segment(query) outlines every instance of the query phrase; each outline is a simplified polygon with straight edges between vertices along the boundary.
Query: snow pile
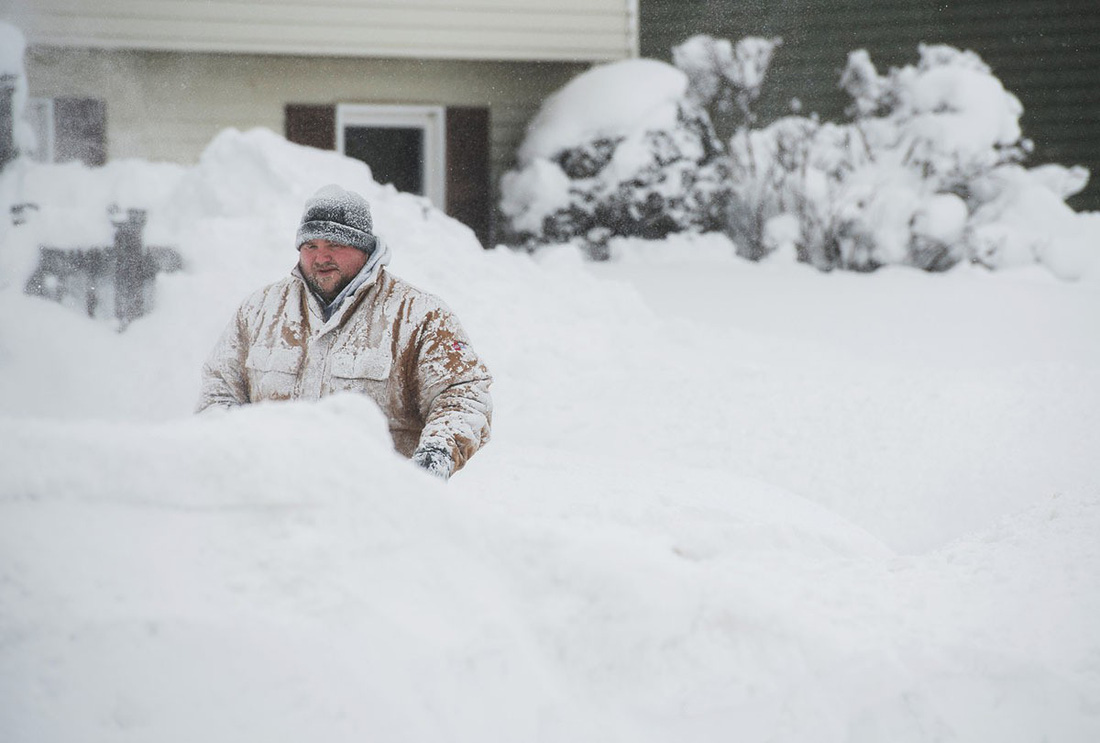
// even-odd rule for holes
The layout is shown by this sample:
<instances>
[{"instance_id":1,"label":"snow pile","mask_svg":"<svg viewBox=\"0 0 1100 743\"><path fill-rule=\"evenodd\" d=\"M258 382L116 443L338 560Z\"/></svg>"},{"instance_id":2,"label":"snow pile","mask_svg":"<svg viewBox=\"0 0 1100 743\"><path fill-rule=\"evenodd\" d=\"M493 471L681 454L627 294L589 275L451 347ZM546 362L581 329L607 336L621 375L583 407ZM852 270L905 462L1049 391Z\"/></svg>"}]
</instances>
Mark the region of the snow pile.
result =
<instances>
[{"instance_id":1,"label":"snow pile","mask_svg":"<svg viewBox=\"0 0 1100 743\"><path fill-rule=\"evenodd\" d=\"M135 736L147 740L305 739L352 740L366 732L383 739L432 740L449 728L472 740L531 740L548 724L565 734L577 713L562 703L563 690L540 664L533 637L520 621L490 557L469 531L470 516L392 453L384 419L369 399L348 395L309 405L266 406L168 424L69 424L3 421L6 465L0 478L6 607L0 626L7 650L0 657L0 686L5 700L0 726L5 741L109 740ZM484 715L486 698L499 705L499 714ZM61 644L64 654L40 664Z\"/></svg>"},{"instance_id":2,"label":"snow pile","mask_svg":"<svg viewBox=\"0 0 1100 743\"><path fill-rule=\"evenodd\" d=\"M821 273L774 254L760 266L738 259L722 234L607 243L614 260L594 265L570 244L537 252L482 251L471 233L418 198L375 185L366 166L258 131L221 133L194 168L120 162L101 169L25 165L20 178L45 215L60 208L149 208L149 232L181 253L184 270L157 278L157 309L122 332L20 291L26 276L5 274L0 295L0 642L0 739L14 743L80 740L455 740L692 740L851 741L964 739L1092 741L1100 737L1100 592L1094 579L1100 568L1100 296L1092 285L1063 283L1034 268L997 272L965 265L940 275L888 267L875 276ZM445 298L496 375L494 440L445 486L391 453L380 415L361 397L266 405L193 418L200 363L242 297L294 265L293 235L306 197L330 181L361 192L371 201L378 232L393 246L395 273ZM34 262L33 220L6 233L4 266ZM74 219L59 241L87 245L84 223ZM90 186L98 202L70 190L74 179Z\"/></svg>"},{"instance_id":3,"label":"snow pile","mask_svg":"<svg viewBox=\"0 0 1100 743\"><path fill-rule=\"evenodd\" d=\"M126 160L91 169L78 164L25 166L24 172L4 172L0 189L23 183L22 198L40 205L26 224L6 227L0 302L13 318L33 307L36 324L10 323L0 329L0 359L5 347L36 347L36 356L13 353L5 371L12 383L0 387L0 404L10 411L117 418L169 416L191 408L197 396L199 364L241 300L262 284L283 278L297 260L293 240L305 201L320 186L334 182L364 195L371 204L376 231L394 249L390 267L400 276L427 289L446 287L445 299L477 340L479 327L498 327L501 307L509 307L510 331L477 344L480 352L492 359L512 360L527 380L553 379L561 369L545 368L542 356L548 345L562 347L572 342L573 325L544 327L545 318L561 313L563 287L589 286L566 301L572 316L585 323L616 308L640 308L640 298L619 287L597 289L594 280L578 274L576 261L565 259L538 266L528 258L505 251L485 254L470 229L438 212L427 200L374 183L365 164L333 153L291 144L266 129L224 131L213 140L194 168ZM147 243L171 246L180 253L185 270L157 278L155 317L117 335L53 304L34 302L19 293L36 264L44 230L57 230L57 247L85 247L110 243L107 201L121 209L148 209ZM577 381L643 344L645 330L597 326L573 376ZM90 396L89 389L116 389L118 380L138 373L161 390L149 400L128 395ZM169 376L136 360L143 354L171 360L181 376ZM72 188L74 182L89 188L88 207ZM71 215L79 211L87 220L49 219L49 215ZM519 332L524 327L540 328L540 335Z\"/></svg>"},{"instance_id":4,"label":"snow pile","mask_svg":"<svg viewBox=\"0 0 1100 743\"><path fill-rule=\"evenodd\" d=\"M758 129L752 108L780 40L746 38L736 44L699 35L676 48L674 58L688 81L684 88L665 85L677 70L646 60L595 68L570 83L530 125L527 142L541 157L526 157L502 182L502 210L511 224L510 242L533 248L549 243L583 239L596 257L606 257L610 237L660 237L674 232L722 230L731 236L740 254L755 261L780 250L824 270L839 268L866 271L900 263L938 272L964 261L999 269L1039 262L1063 279L1100 275L1100 247L1094 214L1076 214L1064 201L1087 184L1087 170L1050 165L1028 170L1020 165L1032 147L1019 128L1022 107L975 53L944 46L920 46L919 62L880 75L865 51L852 52L839 84L852 97L851 122L822 122L815 117L789 116ZM637 100L622 111L643 110L639 101L661 101L663 117L609 115L604 129L591 120L604 110L588 101L623 98L628 90ZM731 120L735 129L729 138L715 133ZM564 125L574 119L586 122L582 128Z\"/></svg>"}]
</instances>

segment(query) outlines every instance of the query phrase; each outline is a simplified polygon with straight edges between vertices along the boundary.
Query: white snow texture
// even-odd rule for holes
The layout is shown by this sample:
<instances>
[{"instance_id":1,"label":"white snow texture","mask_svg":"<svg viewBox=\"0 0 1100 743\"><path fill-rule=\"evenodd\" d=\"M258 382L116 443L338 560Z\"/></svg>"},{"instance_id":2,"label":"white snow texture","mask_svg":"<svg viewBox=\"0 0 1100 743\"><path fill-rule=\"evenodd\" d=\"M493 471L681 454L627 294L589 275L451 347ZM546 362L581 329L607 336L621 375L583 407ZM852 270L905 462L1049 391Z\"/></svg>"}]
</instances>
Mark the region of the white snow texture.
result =
<instances>
[{"instance_id":1,"label":"white snow texture","mask_svg":"<svg viewBox=\"0 0 1100 743\"><path fill-rule=\"evenodd\" d=\"M612 261L592 265L571 244L529 254L481 250L471 232L418 198L375 184L363 163L289 144L269 131L220 133L194 168L126 160L97 169L19 163L0 176L0 197L40 204L25 225L0 227L0 736L4 743L317 741L746 741L838 743L968 741L1089 743L1100 739L1100 296L1096 283L1060 281L1034 265L999 272L965 264L940 275L894 267L870 275L817 272L778 248L762 263L744 262L724 236L682 236L658 242L611 241ZM393 247L392 271L447 300L496 376L494 440L447 485L392 453L382 416L362 397L346 396L192 416L201 362L242 297L294 266L294 233L307 197L327 182L360 192L371 202L376 232ZM157 277L155 310L121 332L74 309L22 294L42 244L83 248L111 240L106 206L149 209L146 242L178 250L184 270ZM959 205L946 201L926 205L929 234L952 235ZM777 245L792 241L792 226L779 221L769 233ZM1044 226L1023 214L1004 239Z\"/></svg>"}]
</instances>

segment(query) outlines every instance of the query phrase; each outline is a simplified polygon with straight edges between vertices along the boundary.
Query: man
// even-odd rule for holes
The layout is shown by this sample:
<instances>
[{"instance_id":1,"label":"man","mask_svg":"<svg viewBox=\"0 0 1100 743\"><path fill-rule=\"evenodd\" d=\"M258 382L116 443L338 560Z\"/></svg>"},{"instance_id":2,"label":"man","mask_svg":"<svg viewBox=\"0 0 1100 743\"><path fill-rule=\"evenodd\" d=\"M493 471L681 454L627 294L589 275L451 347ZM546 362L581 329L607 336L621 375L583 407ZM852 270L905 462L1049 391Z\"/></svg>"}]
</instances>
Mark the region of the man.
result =
<instances>
[{"instance_id":1,"label":"man","mask_svg":"<svg viewBox=\"0 0 1100 743\"><path fill-rule=\"evenodd\" d=\"M329 184L308 200L297 235L299 261L290 276L253 294L243 303L205 364L198 411L217 406L230 407L266 400L315 399L341 391L356 391L371 397L385 413L396 450L443 480L459 469L489 439L492 407L490 393L491 375L471 347L456 317L436 297L420 291L385 271L390 248L374 234L369 205L361 195Z\"/></svg>"}]
</instances>

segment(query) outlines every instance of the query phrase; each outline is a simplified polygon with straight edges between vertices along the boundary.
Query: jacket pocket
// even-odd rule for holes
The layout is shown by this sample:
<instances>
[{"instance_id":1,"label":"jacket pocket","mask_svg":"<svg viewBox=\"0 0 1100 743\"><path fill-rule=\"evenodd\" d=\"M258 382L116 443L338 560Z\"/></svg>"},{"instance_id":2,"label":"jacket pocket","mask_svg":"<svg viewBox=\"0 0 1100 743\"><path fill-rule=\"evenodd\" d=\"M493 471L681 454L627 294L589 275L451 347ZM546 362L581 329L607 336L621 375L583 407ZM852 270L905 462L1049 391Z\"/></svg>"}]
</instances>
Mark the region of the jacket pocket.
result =
<instances>
[{"instance_id":1,"label":"jacket pocket","mask_svg":"<svg viewBox=\"0 0 1100 743\"><path fill-rule=\"evenodd\" d=\"M390 354L385 350L376 348L369 348L354 352L345 351L334 354L331 361L331 372L333 377L351 380L361 379L379 381L388 379L391 371L392 361Z\"/></svg>"},{"instance_id":2,"label":"jacket pocket","mask_svg":"<svg viewBox=\"0 0 1100 743\"><path fill-rule=\"evenodd\" d=\"M250 348L245 363L252 391L251 397L254 401L265 400L283 400L292 398L301 360L301 350L297 349L255 346Z\"/></svg>"}]
</instances>

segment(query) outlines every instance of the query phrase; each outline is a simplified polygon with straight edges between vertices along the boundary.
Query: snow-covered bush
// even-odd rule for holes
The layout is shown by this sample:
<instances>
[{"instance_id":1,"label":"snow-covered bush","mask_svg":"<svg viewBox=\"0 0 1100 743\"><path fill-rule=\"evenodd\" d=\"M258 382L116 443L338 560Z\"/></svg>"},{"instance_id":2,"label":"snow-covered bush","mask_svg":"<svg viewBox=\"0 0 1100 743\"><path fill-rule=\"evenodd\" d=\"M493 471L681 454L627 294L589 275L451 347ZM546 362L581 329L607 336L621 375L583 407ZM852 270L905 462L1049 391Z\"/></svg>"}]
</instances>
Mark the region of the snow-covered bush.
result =
<instances>
[{"instance_id":1,"label":"snow-covered bush","mask_svg":"<svg viewBox=\"0 0 1100 743\"><path fill-rule=\"evenodd\" d=\"M706 110L720 135L725 139L732 132L727 123L734 127L750 124L756 120L751 107L759 96L774 52L782 42L781 38L767 39L756 37L745 37L735 45L728 41L701 34L692 37L672 50L674 65L688 76L689 86L687 93L689 99Z\"/></svg>"},{"instance_id":2,"label":"snow-covered bush","mask_svg":"<svg viewBox=\"0 0 1100 743\"><path fill-rule=\"evenodd\" d=\"M990 178L998 168L1020 162L1030 149L1017 124L1023 108L974 53L941 46L921 46L919 63L879 75L864 50L851 53L839 84L852 98L852 121L841 124L822 123L812 118L794 117L782 119L761 130L740 129L731 139L729 151L732 178L729 229L746 257L758 259L775 248L764 239L768 221L788 214L796 217L800 227L794 241L800 258L823 269L844 268L867 271L886 264L907 264L930 270L943 270L964 259L978 257L969 244L968 217L983 204L981 180Z\"/></svg>"},{"instance_id":3,"label":"snow-covered bush","mask_svg":"<svg viewBox=\"0 0 1100 743\"><path fill-rule=\"evenodd\" d=\"M918 63L879 74L866 51L852 51L838 84L851 98L848 121L824 123L815 116L788 116L757 129L752 108L780 40L746 38L736 44L697 35L674 50L675 67L646 59L598 67L580 76L550 99L530 128L516 168L502 180L502 210L509 224L508 242L532 246L579 239L598 257L609 235L659 237L673 231L722 229L732 237L741 255L755 261L780 250L822 269L870 270L892 263L940 271L966 260L996 268L1040 261L1066 279L1081 276L1100 254L1095 215L1076 214L1064 202L1088 183L1087 170L1051 165L1030 169L1021 166L1032 148L1019 127L1022 106L975 53L940 45L920 45ZM724 122L732 122L732 135L720 138L714 132Z\"/></svg>"},{"instance_id":4,"label":"snow-covered bush","mask_svg":"<svg viewBox=\"0 0 1100 743\"><path fill-rule=\"evenodd\" d=\"M726 173L722 147L703 108L688 97L688 76L672 66L652 60L628 60L594 68L573 80L548 100L536 118L518 155L519 167L503 177L501 209L508 221L507 241L525 245L583 239L597 257L608 236L617 235L659 238L676 231L720 229L723 222Z\"/></svg>"}]
</instances>

